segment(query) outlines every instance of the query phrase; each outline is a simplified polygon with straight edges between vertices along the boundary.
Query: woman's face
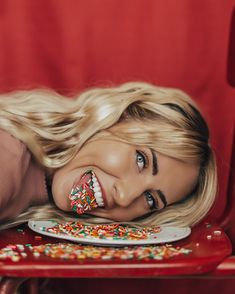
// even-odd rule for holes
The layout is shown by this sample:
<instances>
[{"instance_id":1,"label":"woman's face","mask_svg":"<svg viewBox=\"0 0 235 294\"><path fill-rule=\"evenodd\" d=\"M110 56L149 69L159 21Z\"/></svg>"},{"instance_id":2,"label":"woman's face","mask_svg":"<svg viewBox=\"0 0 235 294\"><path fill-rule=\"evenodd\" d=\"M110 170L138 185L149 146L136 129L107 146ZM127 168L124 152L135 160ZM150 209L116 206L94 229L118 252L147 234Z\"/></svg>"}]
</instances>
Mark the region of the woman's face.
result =
<instances>
[{"instance_id":1,"label":"woman's face","mask_svg":"<svg viewBox=\"0 0 235 294\"><path fill-rule=\"evenodd\" d=\"M98 190L99 194L99 207L87 212L93 215L102 217L118 221L129 221L155 210L160 210L164 208L165 204L169 205L182 199L192 191L197 181L199 168L195 165L190 165L177 160L152 151L148 148L129 144L117 141L113 139L98 138L94 140L89 141L81 148L75 157L70 163L56 171L53 176L52 185L52 192L56 205L63 210L71 212L71 208L69 196L75 183L79 182L87 171L92 170L99 184Z\"/></svg>"}]
</instances>

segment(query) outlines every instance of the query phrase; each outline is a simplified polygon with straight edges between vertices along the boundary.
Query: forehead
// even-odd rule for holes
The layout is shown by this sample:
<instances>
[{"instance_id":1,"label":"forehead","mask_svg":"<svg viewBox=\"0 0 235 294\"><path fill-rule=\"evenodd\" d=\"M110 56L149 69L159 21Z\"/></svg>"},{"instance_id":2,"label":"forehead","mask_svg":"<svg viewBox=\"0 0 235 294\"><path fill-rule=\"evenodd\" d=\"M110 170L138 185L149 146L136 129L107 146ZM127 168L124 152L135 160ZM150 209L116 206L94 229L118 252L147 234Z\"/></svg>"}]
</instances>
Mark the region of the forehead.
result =
<instances>
[{"instance_id":1,"label":"forehead","mask_svg":"<svg viewBox=\"0 0 235 294\"><path fill-rule=\"evenodd\" d=\"M199 171L199 166L195 164L190 164L164 155L159 153L156 153L157 158L158 162L158 174L154 177L156 177L156 186L158 186L161 191L165 194L168 205L175 202L181 200L191 192L195 186L197 182Z\"/></svg>"}]
</instances>

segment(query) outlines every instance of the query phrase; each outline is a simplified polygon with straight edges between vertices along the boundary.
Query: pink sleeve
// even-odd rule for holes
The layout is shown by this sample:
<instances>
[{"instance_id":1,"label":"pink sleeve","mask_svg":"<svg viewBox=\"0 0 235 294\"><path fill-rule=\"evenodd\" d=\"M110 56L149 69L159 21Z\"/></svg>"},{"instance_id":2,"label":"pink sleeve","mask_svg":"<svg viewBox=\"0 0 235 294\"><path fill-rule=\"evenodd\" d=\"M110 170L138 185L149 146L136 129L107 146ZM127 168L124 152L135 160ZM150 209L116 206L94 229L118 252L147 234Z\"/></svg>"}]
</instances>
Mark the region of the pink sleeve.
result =
<instances>
[{"instance_id":1,"label":"pink sleeve","mask_svg":"<svg viewBox=\"0 0 235 294\"><path fill-rule=\"evenodd\" d=\"M8 133L0 129L0 212L12 201L14 201L14 198L18 193L21 186L22 180L27 169L29 162L30 158L30 154L27 150L26 146L19 140L12 136Z\"/></svg>"}]
</instances>

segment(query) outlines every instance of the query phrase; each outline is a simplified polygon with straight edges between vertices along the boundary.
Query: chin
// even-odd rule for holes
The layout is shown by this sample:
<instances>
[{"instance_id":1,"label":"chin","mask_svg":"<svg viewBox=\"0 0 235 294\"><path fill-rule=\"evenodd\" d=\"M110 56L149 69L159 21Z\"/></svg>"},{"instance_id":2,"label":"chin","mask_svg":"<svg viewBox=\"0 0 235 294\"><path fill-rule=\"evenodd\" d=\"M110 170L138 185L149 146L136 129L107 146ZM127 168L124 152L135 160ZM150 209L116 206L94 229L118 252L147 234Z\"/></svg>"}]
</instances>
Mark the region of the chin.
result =
<instances>
[{"instance_id":1,"label":"chin","mask_svg":"<svg viewBox=\"0 0 235 294\"><path fill-rule=\"evenodd\" d=\"M67 212L71 212L71 209L67 201L66 202L66 198L65 201L61 201L61 197L59 197L59 201L57 197L54 197L54 202L57 207L61 210Z\"/></svg>"},{"instance_id":2,"label":"chin","mask_svg":"<svg viewBox=\"0 0 235 294\"><path fill-rule=\"evenodd\" d=\"M86 214L89 215L93 217L96 217L105 219L112 222L128 222L133 220L131 219L130 219L118 217L107 216L105 213L100 212L96 211L98 212L90 212Z\"/></svg>"}]
</instances>

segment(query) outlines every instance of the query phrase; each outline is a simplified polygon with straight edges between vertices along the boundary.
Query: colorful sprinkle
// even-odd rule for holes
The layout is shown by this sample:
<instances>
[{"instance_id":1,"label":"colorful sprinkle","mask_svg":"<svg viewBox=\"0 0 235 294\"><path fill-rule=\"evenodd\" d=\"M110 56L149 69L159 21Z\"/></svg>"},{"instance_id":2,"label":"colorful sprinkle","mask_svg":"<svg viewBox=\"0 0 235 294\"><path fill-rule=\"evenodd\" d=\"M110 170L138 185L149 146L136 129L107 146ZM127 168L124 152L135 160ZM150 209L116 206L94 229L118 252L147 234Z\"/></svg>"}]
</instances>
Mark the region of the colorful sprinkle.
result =
<instances>
[{"instance_id":1,"label":"colorful sprinkle","mask_svg":"<svg viewBox=\"0 0 235 294\"><path fill-rule=\"evenodd\" d=\"M161 230L159 226L155 226L143 228L138 227L131 227L127 225L115 224L104 224L86 225L79 222L74 222L70 221L65 223L59 224L56 225L47 229L48 232L56 234L65 234L73 237L80 238L84 238L89 237L101 239L124 240L143 240L148 238L152 235L158 234Z\"/></svg>"},{"instance_id":2,"label":"colorful sprinkle","mask_svg":"<svg viewBox=\"0 0 235 294\"><path fill-rule=\"evenodd\" d=\"M182 256L190 254L193 251L191 250L166 244L161 246L137 246L116 248L108 247L97 247L89 245L84 245L68 243L59 243L55 244L47 244L36 246L32 246L32 253L35 258L42 256L46 256L54 259L73 260L82 260L86 259L91 260L135 260L139 261L143 260L147 261L154 260L167 260L174 257L178 256ZM0 260L10 260L13 262L17 262L24 258L28 257L26 251L30 250L24 244L25 252L19 252L16 247L10 245L0 250Z\"/></svg>"},{"instance_id":3,"label":"colorful sprinkle","mask_svg":"<svg viewBox=\"0 0 235 294\"><path fill-rule=\"evenodd\" d=\"M42 236L35 236L34 239L37 240L41 240L42 238Z\"/></svg>"},{"instance_id":4,"label":"colorful sprinkle","mask_svg":"<svg viewBox=\"0 0 235 294\"><path fill-rule=\"evenodd\" d=\"M94 171L89 170L82 176L78 183L75 184L72 189L69 196L71 208L71 210L78 213L78 214L82 214L87 211L89 211L93 209L98 207L98 203L97 203L94 195L92 178L93 172Z\"/></svg>"},{"instance_id":5,"label":"colorful sprinkle","mask_svg":"<svg viewBox=\"0 0 235 294\"><path fill-rule=\"evenodd\" d=\"M25 233L23 229L17 229L17 232L23 234Z\"/></svg>"}]
</instances>

